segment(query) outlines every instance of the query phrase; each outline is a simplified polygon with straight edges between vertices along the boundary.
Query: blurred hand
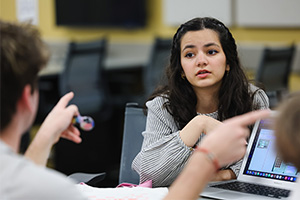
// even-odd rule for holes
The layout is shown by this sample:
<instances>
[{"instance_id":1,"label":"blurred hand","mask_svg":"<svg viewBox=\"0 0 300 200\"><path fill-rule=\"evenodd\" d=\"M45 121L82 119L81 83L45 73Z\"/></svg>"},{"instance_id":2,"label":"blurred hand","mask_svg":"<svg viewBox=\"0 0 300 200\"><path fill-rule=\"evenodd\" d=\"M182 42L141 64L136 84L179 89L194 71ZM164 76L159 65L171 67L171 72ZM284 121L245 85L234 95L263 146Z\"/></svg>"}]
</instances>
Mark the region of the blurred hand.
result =
<instances>
[{"instance_id":1,"label":"blurred hand","mask_svg":"<svg viewBox=\"0 0 300 200\"><path fill-rule=\"evenodd\" d=\"M206 149L210 152L214 154L220 165L221 166L225 166L225 165L236 161L243 157L246 151L246 143L247 145L246 139L249 135L248 125L255 123L255 121L259 119L264 118L270 115L270 110L261 110L259 111L255 111L226 120L223 124L220 125L216 128L202 140L200 146Z\"/></svg>"},{"instance_id":2,"label":"blurred hand","mask_svg":"<svg viewBox=\"0 0 300 200\"><path fill-rule=\"evenodd\" d=\"M25 156L30 159L34 162L39 165L46 166L47 160L49 156L52 147L59 139L61 137L68 139L76 143L81 143L80 133L78 129L72 125L72 121L73 117L79 114L77 106L73 105L67 106L69 102L74 96L73 92L70 92L62 97L55 107L53 109L46 118L32 142L25 153Z\"/></svg>"},{"instance_id":3,"label":"blurred hand","mask_svg":"<svg viewBox=\"0 0 300 200\"><path fill-rule=\"evenodd\" d=\"M74 126L73 127L72 121L73 117L79 115L79 112L77 106L73 105L71 105L67 106L70 100L74 97L74 93L70 92L63 96L52 110L48 115L42 125L39 131L40 134L47 134L47 135L52 143L52 145L56 143L59 139L61 137L72 141L76 143L80 143L81 142L80 133L78 129Z\"/></svg>"}]
</instances>

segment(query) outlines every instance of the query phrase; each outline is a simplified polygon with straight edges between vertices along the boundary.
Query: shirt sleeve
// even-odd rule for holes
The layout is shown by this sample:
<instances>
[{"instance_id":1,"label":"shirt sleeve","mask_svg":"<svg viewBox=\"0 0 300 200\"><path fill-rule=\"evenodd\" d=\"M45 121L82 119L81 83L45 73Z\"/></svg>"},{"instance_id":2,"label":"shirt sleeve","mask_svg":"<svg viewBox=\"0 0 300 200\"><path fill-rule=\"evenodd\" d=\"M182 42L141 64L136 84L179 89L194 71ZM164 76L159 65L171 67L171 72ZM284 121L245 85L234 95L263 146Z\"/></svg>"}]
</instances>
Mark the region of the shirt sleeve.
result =
<instances>
[{"instance_id":1,"label":"shirt sleeve","mask_svg":"<svg viewBox=\"0 0 300 200\"><path fill-rule=\"evenodd\" d=\"M143 134L144 138L142 148L138 155L136 157L133 162L132 167L140 176L140 184L148 180L152 180L153 187L162 186L169 186L177 177L184 167L189 157L192 152L191 148L186 146L180 138L179 131L173 118L163 106L165 101L163 97L158 97L146 103L148 110L146 128Z\"/></svg>"},{"instance_id":2,"label":"shirt sleeve","mask_svg":"<svg viewBox=\"0 0 300 200\"><path fill-rule=\"evenodd\" d=\"M253 95L253 110L268 109L269 107L269 99L267 95L263 90L258 88L255 86L251 84L250 87L250 91Z\"/></svg>"}]
</instances>

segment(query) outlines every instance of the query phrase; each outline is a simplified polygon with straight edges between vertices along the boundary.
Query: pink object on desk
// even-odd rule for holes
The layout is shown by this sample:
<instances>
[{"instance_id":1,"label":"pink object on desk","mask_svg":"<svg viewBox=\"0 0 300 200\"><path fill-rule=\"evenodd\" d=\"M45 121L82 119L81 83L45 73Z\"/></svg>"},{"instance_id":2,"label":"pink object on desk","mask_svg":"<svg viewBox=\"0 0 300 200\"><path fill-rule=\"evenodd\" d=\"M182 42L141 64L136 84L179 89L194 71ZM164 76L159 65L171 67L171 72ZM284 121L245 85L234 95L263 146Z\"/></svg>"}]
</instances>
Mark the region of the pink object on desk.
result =
<instances>
[{"instance_id":1,"label":"pink object on desk","mask_svg":"<svg viewBox=\"0 0 300 200\"><path fill-rule=\"evenodd\" d=\"M152 180L149 180L143 183L138 185L129 183L122 183L117 186L117 188L120 187L141 187L152 188Z\"/></svg>"}]
</instances>

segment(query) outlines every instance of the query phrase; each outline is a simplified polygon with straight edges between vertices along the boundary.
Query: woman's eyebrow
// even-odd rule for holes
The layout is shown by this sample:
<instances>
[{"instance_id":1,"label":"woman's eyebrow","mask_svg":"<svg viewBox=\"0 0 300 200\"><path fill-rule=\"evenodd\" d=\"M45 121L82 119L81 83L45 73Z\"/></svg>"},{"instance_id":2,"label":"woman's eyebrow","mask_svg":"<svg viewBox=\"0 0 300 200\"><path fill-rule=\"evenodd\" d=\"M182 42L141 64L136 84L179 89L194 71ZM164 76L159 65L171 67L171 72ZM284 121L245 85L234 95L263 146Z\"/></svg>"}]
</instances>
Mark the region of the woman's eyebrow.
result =
<instances>
[{"instance_id":1,"label":"woman's eyebrow","mask_svg":"<svg viewBox=\"0 0 300 200\"><path fill-rule=\"evenodd\" d=\"M183 48L182 52L186 49L191 48L195 48L195 45L187 45Z\"/></svg>"},{"instance_id":2,"label":"woman's eyebrow","mask_svg":"<svg viewBox=\"0 0 300 200\"><path fill-rule=\"evenodd\" d=\"M208 43L204 45L204 47L217 46L215 47L221 48L220 45L216 44L218 43L210 42L212 43ZM190 48L194 48L197 46L193 45L187 45L183 48L182 52L186 49Z\"/></svg>"},{"instance_id":3,"label":"woman's eyebrow","mask_svg":"<svg viewBox=\"0 0 300 200\"><path fill-rule=\"evenodd\" d=\"M211 43L205 44L204 47L216 46L220 48L221 47L217 44L213 42Z\"/></svg>"}]
</instances>

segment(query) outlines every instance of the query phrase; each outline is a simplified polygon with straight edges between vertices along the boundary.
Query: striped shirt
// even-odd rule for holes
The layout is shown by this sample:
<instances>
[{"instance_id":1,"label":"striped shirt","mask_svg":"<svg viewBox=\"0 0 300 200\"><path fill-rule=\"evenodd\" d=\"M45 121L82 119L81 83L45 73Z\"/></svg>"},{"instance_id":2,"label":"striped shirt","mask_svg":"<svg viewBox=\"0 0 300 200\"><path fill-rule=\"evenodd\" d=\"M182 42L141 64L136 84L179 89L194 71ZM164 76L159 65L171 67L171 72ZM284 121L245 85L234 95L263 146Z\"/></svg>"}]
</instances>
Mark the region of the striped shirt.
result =
<instances>
[{"instance_id":1,"label":"striped shirt","mask_svg":"<svg viewBox=\"0 0 300 200\"><path fill-rule=\"evenodd\" d=\"M142 134L144 138L141 151L138 154L133 161L132 167L140 176L140 184L148 180L152 180L153 186L154 187L170 186L184 167L193 150L191 147L186 146L179 135L180 130L178 129L177 124L172 116L163 105L167 100L166 98L158 96L152 100L147 102L146 105L148 109L146 128ZM264 91L252 85L250 85L251 94L258 89L254 96L253 100L254 110L269 108L269 101L267 96ZM241 165L241 160L228 166L237 176ZM218 115L216 112L207 115L216 119ZM199 140L200 142L204 134L201 134ZM201 170L201 166L199 166L199 170Z\"/></svg>"}]
</instances>

